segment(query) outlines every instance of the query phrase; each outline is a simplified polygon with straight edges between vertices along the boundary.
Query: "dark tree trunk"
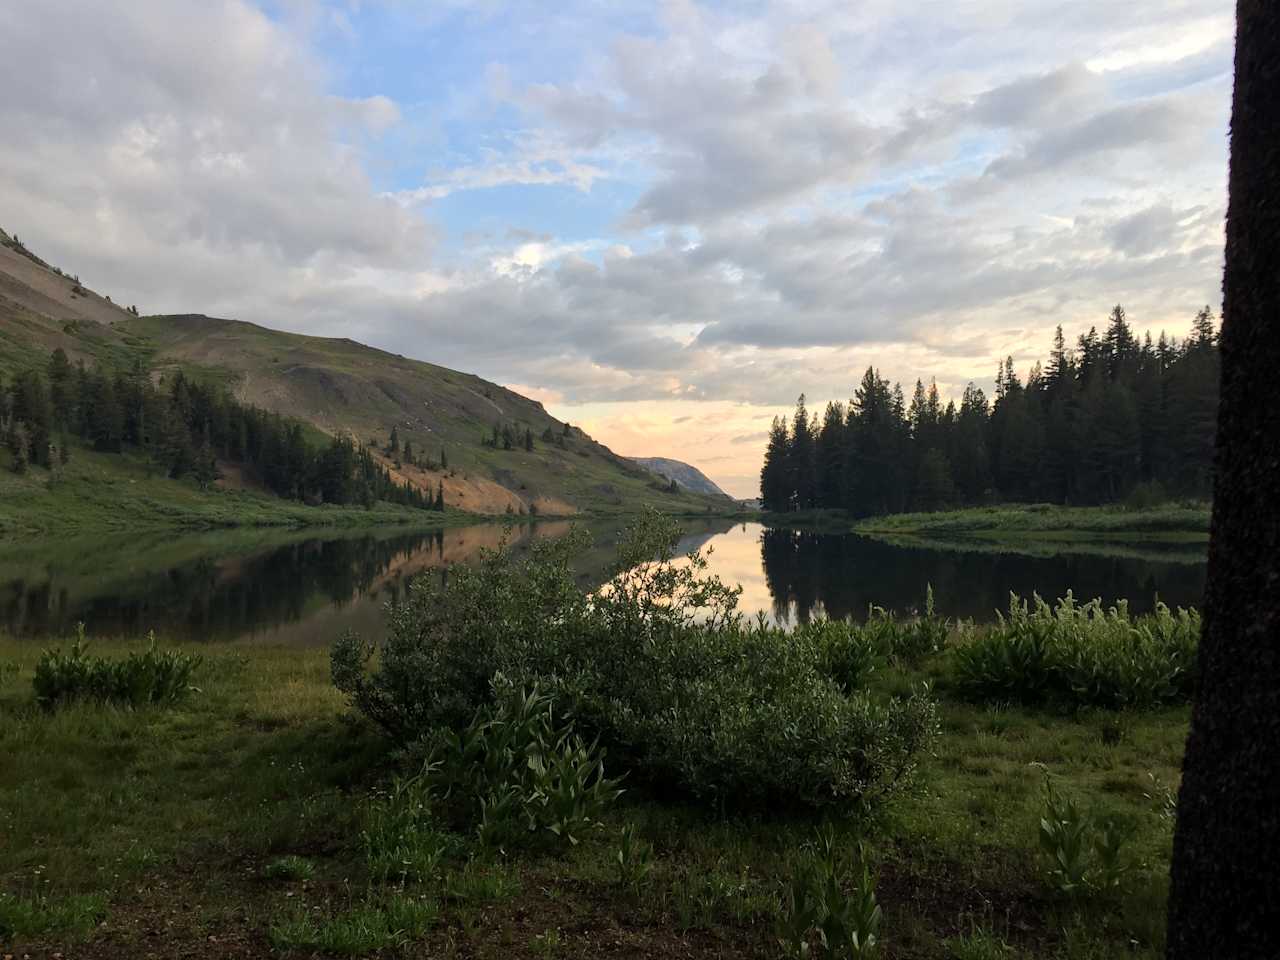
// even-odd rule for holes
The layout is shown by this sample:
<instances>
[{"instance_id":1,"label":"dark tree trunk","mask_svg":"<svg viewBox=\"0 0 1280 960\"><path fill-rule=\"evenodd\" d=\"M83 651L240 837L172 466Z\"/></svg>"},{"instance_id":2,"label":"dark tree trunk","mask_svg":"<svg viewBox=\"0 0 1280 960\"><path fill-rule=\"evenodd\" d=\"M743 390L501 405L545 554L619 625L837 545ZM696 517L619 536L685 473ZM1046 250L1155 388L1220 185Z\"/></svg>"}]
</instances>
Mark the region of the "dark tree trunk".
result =
<instances>
[{"instance_id":1,"label":"dark tree trunk","mask_svg":"<svg viewBox=\"0 0 1280 960\"><path fill-rule=\"evenodd\" d=\"M1280 226L1280 0L1238 0L1236 53L1226 243L1221 395L1216 446L1216 481L1200 659L1200 681L1185 758L1172 865L1168 955L1173 960L1280 958L1280 522Z\"/></svg>"}]
</instances>

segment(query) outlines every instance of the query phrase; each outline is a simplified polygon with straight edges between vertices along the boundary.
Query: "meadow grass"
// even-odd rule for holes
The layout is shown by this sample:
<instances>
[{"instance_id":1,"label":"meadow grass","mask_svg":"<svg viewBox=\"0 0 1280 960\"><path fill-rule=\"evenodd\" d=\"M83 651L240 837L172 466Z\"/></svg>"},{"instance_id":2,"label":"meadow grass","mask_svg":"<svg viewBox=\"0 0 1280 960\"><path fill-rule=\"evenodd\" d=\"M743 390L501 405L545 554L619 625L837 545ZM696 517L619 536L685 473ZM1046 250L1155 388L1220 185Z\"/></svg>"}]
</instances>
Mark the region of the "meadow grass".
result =
<instances>
[{"instance_id":1,"label":"meadow grass","mask_svg":"<svg viewBox=\"0 0 1280 960\"><path fill-rule=\"evenodd\" d=\"M370 726L352 718L330 681L327 651L223 644L202 646L196 693L173 706L125 709L107 704L70 703L52 714L36 705L31 684L38 650L10 640L0 642L0 768L0 952L66 950L88 958L151 953L220 956L233 944L244 953L281 951L494 957L648 955L779 957L778 931L796 858L815 838L816 815L724 814L633 786L575 846L482 851L472 843L451 846L436 869L422 879L376 877L366 857L366 813L396 767L389 748ZM1160 957L1172 829L1166 791L1176 789L1187 719L1185 706L1124 713L964 703L950 695L946 654L876 666L871 683L882 694L901 692L928 678L940 693L941 738L908 790L869 822L835 821L839 844L863 840L884 917L879 932L888 956L905 958ZM1061 894L1049 883L1037 841L1044 775L1047 766L1058 788L1096 816L1116 819L1133 832L1123 854L1131 870L1121 890L1078 897ZM113 657L146 649L139 641L94 643L96 652ZM631 872L619 867L624 848L630 848Z\"/></svg>"},{"instance_id":2,"label":"meadow grass","mask_svg":"<svg viewBox=\"0 0 1280 960\"><path fill-rule=\"evenodd\" d=\"M381 502L371 508L328 505L314 506L249 491L201 489L193 482L170 480L159 474L140 454L107 455L78 447L67 465L52 471L34 467L22 476L0 468L0 542L94 534L129 533L174 529L188 531L265 527L281 528L315 526L345 527L390 524L443 524L475 521L475 516L454 511L438 514Z\"/></svg>"},{"instance_id":3,"label":"meadow grass","mask_svg":"<svg viewBox=\"0 0 1280 960\"><path fill-rule=\"evenodd\" d=\"M1127 539L1205 539L1208 533L1210 509L1209 503L1192 501L1137 508L1118 504L1092 507L1063 506L1052 504L1010 504L925 513L908 513L865 518L854 523L854 531L867 534L958 535L982 538L1007 538L1023 536L1058 539L1122 536Z\"/></svg>"}]
</instances>

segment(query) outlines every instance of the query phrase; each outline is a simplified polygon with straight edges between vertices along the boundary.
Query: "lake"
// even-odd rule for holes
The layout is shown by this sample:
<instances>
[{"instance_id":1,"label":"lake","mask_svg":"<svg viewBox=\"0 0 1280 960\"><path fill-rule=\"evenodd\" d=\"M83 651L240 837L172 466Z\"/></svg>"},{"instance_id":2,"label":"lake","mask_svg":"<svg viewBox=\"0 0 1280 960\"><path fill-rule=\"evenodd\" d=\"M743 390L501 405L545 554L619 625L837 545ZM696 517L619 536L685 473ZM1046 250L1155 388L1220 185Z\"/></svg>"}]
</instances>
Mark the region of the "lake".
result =
<instances>
[{"instance_id":1,"label":"lake","mask_svg":"<svg viewBox=\"0 0 1280 960\"><path fill-rule=\"evenodd\" d=\"M0 547L0 630L37 643L68 634L82 621L92 636L134 635L153 630L163 638L326 645L348 627L371 637L380 631L385 604L402 595L413 576L444 576L448 565L465 562L508 537L517 551L539 538L563 536L570 524L557 521L514 527L508 535L501 524L417 530L262 532L137 536ZM709 548L712 572L743 587L740 608L788 626L818 615L864 617L871 603L903 612L922 605L927 583L932 586L940 613L985 622L1007 606L1009 591L1055 598L1072 589L1077 598L1128 599L1133 610L1150 610L1157 596L1171 606L1200 605L1205 575L1205 545L1113 542L1076 544L882 541L845 532L768 528L758 524L705 521L686 524L681 549ZM595 543L576 569L584 587L600 584L621 529L620 523L589 524Z\"/></svg>"}]
</instances>

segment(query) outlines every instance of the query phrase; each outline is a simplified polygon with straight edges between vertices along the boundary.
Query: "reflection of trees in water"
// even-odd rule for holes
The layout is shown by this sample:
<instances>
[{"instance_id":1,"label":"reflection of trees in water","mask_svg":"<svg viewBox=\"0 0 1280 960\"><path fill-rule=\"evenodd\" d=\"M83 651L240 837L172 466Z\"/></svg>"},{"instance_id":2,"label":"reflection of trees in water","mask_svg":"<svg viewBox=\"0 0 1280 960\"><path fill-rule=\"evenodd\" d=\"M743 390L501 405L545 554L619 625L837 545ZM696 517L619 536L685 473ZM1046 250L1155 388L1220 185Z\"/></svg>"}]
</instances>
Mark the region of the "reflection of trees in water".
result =
<instances>
[{"instance_id":1,"label":"reflection of trees in water","mask_svg":"<svg viewBox=\"0 0 1280 960\"><path fill-rule=\"evenodd\" d=\"M68 634L80 620L98 635L137 634L154 629L158 634L199 639L227 638L295 622L324 608L346 608L358 602L385 602L403 598L409 579L420 572L464 560L500 539L487 530L464 528L447 532L442 529L392 535L298 540L243 557L205 556L167 568L143 573L99 587L93 586L72 597L53 575L34 581L16 580L0 586L0 626L19 636L54 636ZM514 543L528 538L529 528L515 528L510 537ZM114 558L104 558L104 568L109 568Z\"/></svg>"},{"instance_id":2,"label":"reflection of trees in water","mask_svg":"<svg viewBox=\"0 0 1280 960\"><path fill-rule=\"evenodd\" d=\"M501 525L348 537L293 539L248 555L230 556L210 545L211 553L186 562L148 561L147 550L103 543L101 556L77 557L79 575L58 573L62 561L50 560L37 575L0 582L0 628L19 636L67 635L81 619L96 635L139 634L152 629L164 637L206 639L238 637L301 623L303 634L328 613L347 612L358 627L373 629L379 604L403 598L410 578L426 571L443 578L448 564L464 561L504 538ZM766 528L760 538L761 575L771 595L774 616L780 623L803 622L817 615L863 618L871 603L902 611L922 605L926 583L933 584L942 613L985 620L1007 605L1009 591L1057 597L1071 587L1078 597L1129 598L1136 610L1148 609L1156 593L1173 605L1198 605L1203 590L1204 564L1136 557L1082 556L1035 557L894 545L849 534ZM597 587L612 559L616 528L597 528L597 546L574 565L584 589ZM517 527L509 535L517 552L536 538L567 533L567 523ZM704 545L729 527L723 522L689 526L682 550Z\"/></svg>"},{"instance_id":3,"label":"reflection of trees in water","mask_svg":"<svg viewBox=\"0 0 1280 960\"><path fill-rule=\"evenodd\" d=\"M1010 591L1028 597L1033 591L1053 600L1071 589L1078 598L1128 599L1134 611L1150 610L1157 596L1173 605L1198 605L1203 592L1204 564L1144 558L1073 554L1045 557L1029 557L1013 553L943 550L893 545L852 534L776 528L764 530L760 538L763 575L771 595L774 616L780 623L803 622L823 613L834 618L863 618L872 604L903 612L922 607L927 585L932 584L940 613L988 621L996 609L1006 610Z\"/></svg>"}]
</instances>

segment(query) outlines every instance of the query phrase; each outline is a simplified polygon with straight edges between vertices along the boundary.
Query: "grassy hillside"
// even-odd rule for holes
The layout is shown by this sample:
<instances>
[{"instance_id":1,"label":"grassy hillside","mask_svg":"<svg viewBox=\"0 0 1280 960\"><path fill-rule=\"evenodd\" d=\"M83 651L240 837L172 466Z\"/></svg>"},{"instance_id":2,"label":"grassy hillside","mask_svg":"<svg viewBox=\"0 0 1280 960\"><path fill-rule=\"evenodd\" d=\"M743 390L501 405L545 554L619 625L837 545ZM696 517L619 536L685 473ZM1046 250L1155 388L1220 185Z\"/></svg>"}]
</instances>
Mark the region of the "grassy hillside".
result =
<instances>
[{"instance_id":1,"label":"grassy hillside","mask_svg":"<svg viewBox=\"0 0 1280 960\"><path fill-rule=\"evenodd\" d=\"M398 481L408 480L432 490L443 484L447 503L469 512L484 514L529 513L549 515L630 510L651 506L676 514L723 509L724 502L686 491L672 493L652 474L548 414L539 403L475 376L408 359L351 341L289 334L244 322L193 315L139 317L82 286L77 278L51 267L7 235L0 236L0 375L41 362L57 346L76 359L128 367L141 358L160 374L180 367L190 377L224 383L242 401L303 420L327 435L349 435L371 445L385 446L394 427L400 443L411 442L417 459L434 461L421 468L382 458ZM495 426L508 427L519 438L511 449L482 445ZM532 451L523 442L526 430L533 436Z\"/></svg>"},{"instance_id":2,"label":"grassy hillside","mask_svg":"<svg viewBox=\"0 0 1280 960\"><path fill-rule=\"evenodd\" d=\"M70 463L55 472L34 468L22 476L0 469L0 542L38 535L58 537L87 533L137 533L162 529L205 530L238 527L354 526L389 523L430 523L457 522L465 516L455 511L442 515L384 503L367 510L362 507L311 506L249 491L213 489L204 492L192 482L172 480L159 476L143 456L98 454L80 447L74 451Z\"/></svg>"}]
</instances>

